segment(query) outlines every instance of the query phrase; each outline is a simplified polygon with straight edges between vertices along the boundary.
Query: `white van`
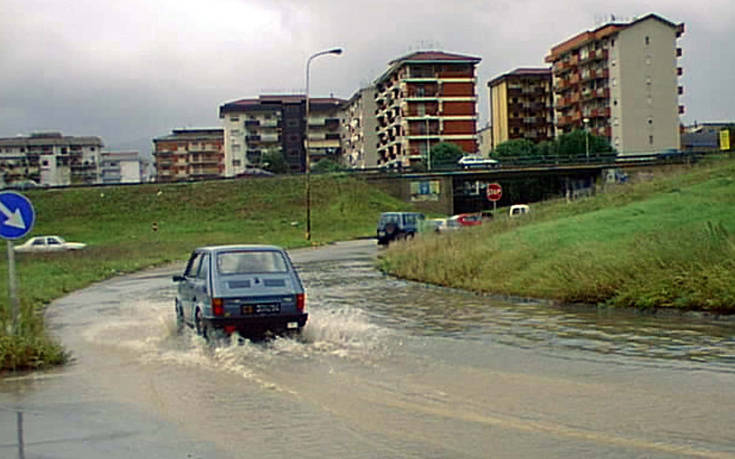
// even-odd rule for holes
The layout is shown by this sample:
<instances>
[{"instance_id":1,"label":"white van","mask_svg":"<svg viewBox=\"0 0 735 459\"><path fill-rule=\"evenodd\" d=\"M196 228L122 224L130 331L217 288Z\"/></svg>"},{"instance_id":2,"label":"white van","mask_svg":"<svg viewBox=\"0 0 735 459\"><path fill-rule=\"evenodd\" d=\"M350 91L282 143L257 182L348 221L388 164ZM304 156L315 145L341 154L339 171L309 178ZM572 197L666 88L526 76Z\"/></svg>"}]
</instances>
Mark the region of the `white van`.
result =
<instances>
[{"instance_id":1,"label":"white van","mask_svg":"<svg viewBox=\"0 0 735 459\"><path fill-rule=\"evenodd\" d=\"M509 214L510 217L515 217L529 213L530 209L528 205L522 204L518 205L513 205L510 207Z\"/></svg>"}]
</instances>

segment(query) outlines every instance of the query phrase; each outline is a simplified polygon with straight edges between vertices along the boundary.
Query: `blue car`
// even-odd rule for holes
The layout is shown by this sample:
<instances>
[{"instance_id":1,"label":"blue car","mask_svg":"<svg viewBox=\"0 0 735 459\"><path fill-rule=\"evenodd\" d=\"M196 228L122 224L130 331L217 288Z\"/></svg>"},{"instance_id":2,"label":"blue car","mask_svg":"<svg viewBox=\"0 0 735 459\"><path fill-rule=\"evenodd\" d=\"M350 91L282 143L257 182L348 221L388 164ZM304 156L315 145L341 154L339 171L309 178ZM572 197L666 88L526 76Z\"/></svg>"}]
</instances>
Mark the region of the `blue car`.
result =
<instances>
[{"instance_id":1,"label":"blue car","mask_svg":"<svg viewBox=\"0 0 735 459\"><path fill-rule=\"evenodd\" d=\"M197 333L207 339L220 335L263 336L270 333L279 334L298 334L306 324L307 318L305 289L286 251L280 247L261 245L229 245L196 248L192 253L183 274L172 276L178 288L175 304L176 321L179 332L186 325L195 329Z\"/></svg>"}]
</instances>

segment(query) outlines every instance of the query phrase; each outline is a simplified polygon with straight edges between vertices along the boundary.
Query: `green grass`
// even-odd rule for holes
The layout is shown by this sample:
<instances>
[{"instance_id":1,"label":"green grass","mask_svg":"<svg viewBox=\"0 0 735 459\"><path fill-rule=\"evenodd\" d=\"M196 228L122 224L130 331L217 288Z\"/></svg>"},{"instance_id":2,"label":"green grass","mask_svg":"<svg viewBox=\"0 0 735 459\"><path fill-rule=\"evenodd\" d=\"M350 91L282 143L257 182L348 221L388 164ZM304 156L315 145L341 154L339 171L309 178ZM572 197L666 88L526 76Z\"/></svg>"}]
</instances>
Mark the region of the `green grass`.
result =
<instances>
[{"instance_id":1,"label":"green grass","mask_svg":"<svg viewBox=\"0 0 735 459\"><path fill-rule=\"evenodd\" d=\"M25 194L33 203L38 218L30 235L57 234L69 240L89 243L88 248L79 252L44 254L17 254L16 258L22 314L20 333L10 334L8 329L7 256L0 257L0 298L6 307L0 308L0 370L36 368L65 362L69 356L46 332L43 323L43 307L54 299L97 281L148 267L185 259L194 247L211 244L250 243L272 244L288 247L305 246L304 182L302 176L210 182L29 191ZM312 176L312 241L323 243L373 235L380 211L406 210L409 206L359 181L344 176ZM159 230L152 231L154 221Z\"/></svg>"},{"instance_id":2,"label":"green grass","mask_svg":"<svg viewBox=\"0 0 735 459\"><path fill-rule=\"evenodd\" d=\"M397 244L381 257L380 267L389 273L406 278L481 292L554 299L563 302L578 302L640 308L670 308L735 313L735 210L735 162L725 161L698 167L646 183L622 186L605 194L571 203L556 201L534 205L532 214L518 219L500 218L488 225L439 236L429 235L408 244Z\"/></svg>"}]
</instances>

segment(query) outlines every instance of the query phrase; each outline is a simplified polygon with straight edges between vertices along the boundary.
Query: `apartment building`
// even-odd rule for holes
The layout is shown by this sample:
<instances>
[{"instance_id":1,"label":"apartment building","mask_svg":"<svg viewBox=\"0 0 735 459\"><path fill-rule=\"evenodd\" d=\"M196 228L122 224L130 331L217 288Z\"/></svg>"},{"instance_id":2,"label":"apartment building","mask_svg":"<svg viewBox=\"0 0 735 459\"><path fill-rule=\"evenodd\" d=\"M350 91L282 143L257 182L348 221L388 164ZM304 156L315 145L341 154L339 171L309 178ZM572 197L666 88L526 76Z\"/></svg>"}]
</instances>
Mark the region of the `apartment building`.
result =
<instances>
[{"instance_id":1,"label":"apartment building","mask_svg":"<svg viewBox=\"0 0 735 459\"><path fill-rule=\"evenodd\" d=\"M359 90L343 105L341 120L342 124L341 131L342 164L354 168L366 168L378 166L377 145L377 121L375 115L376 108L375 97L376 90L373 85Z\"/></svg>"},{"instance_id":2,"label":"apartment building","mask_svg":"<svg viewBox=\"0 0 735 459\"><path fill-rule=\"evenodd\" d=\"M490 116L492 123L491 127L490 146L491 151L500 143L513 139L526 139L535 143L552 139L554 135L552 100L552 73L550 68L519 68L488 81Z\"/></svg>"},{"instance_id":3,"label":"apartment building","mask_svg":"<svg viewBox=\"0 0 735 459\"><path fill-rule=\"evenodd\" d=\"M292 172L304 172L306 163L305 134L307 125L306 114L306 95L262 95L257 98L234 101L220 106L219 115L224 127L225 175L229 177L245 174L249 168L261 167L265 153L273 150L280 151ZM308 122L309 142L309 155L312 165L323 158L338 160L341 152L340 137L340 110L345 101L338 98L309 98L310 113Z\"/></svg>"},{"instance_id":4,"label":"apartment building","mask_svg":"<svg viewBox=\"0 0 735 459\"><path fill-rule=\"evenodd\" d=\"M33 133L29 136L22 136L7 138L0 138L0 173L4 182L9 185L20 182L30 182L45 186L65 186L79 184L94 184L100 181L99 160L103 142L99 137L87 137L65 136L58 132L46 132L42 133Z\"/></svg>"},{"instance_id":5,"label":"apartment building","mask_svg":"<svg viewBox=\"0 0 735 459\"><path fill-rule=\"evenodd\" d=\"M156 171L156 182L168 182L216 178L224 176L224 136L222 128L201 128L199 129L175 129L168 135L153 139L154 147L154 156Z\"/></svg>"},{"instance_id":6,"label":"apartment building","mask_svg":"<svg viewBox=\"0 0 735 459\"><path fill-rule=\"evenodd\" d=\"M146 159L142 158L138 152L132 151L105 151L101 153L101 183L105 184L128 183L139 183L147 181L146 171L148 163Z\"/></svg>"},{"instance_id":7,"label":"apartment building","mask_svg":"<svg viewBox=\"0 0 735 459\"><path fill-rule=\"evenodd\" d=\"M375 81L378 130L377 152L379 165L400 165L406 167L427 158L432 145L443 141L455 143L468 153L475 153L477 149L476 126L477 117L476 78L476 67L481 59L477 57L446 53L441 51L415 52L390 62L387 70Z\"/></svg>"},{"instance_id":8,"label":"apartment building","mask_svg":"<svg viewBox=\"0 0 735 459\"><path fill-rule=\"evenodd\" d=\"M553 47L545 62L553 64L553 79L556 135L584 128L597 135L607 137L621 155L642 153L680 147L679 126L679 115L685 108L678 103L684 88L678 85L678 77L683 73L676 60L682 55L681 48L677 47L677 39L684 33L684 23L676 24L655 14L650 14L627 23L609 23L590 31L583 32Z\"/></svg>"}]
</instances>

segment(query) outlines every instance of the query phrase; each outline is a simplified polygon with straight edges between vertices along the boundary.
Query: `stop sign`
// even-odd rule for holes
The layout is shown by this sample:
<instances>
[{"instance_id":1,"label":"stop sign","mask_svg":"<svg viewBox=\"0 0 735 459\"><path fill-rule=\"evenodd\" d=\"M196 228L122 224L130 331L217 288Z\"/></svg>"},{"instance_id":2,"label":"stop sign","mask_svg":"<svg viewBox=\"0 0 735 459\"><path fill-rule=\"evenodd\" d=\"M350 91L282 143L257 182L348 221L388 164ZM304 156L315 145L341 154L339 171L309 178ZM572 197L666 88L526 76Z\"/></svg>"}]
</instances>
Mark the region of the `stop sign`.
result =
<instances>
[{"instance_id":1,"label":"stop sign","mask_svg":"<svg viewBox=\"0 0 735 459\"><path fill-rule=\"evenodd\" d=\"M486 190L487 199L494 202L500 200L502 195L502 186L498 183L489 183Z\"/></svg>"}]
</instances>

